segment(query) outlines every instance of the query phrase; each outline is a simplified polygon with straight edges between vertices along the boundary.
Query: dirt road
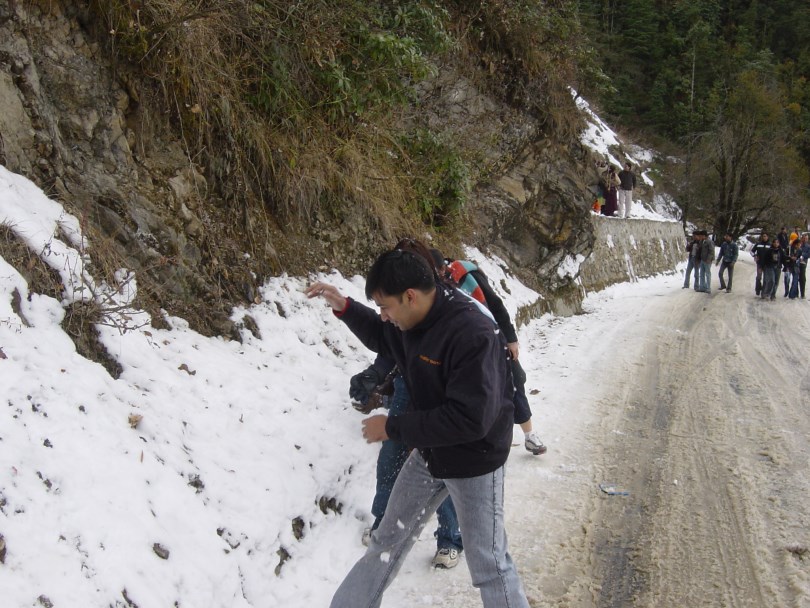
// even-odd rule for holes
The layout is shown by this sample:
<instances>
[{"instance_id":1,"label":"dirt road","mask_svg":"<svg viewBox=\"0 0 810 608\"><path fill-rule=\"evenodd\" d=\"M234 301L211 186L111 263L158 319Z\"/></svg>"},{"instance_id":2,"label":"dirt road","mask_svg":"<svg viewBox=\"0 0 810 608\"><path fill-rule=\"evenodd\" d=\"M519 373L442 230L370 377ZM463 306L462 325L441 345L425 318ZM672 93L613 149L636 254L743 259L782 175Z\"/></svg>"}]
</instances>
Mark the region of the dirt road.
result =
<instances>
[{"instance_id":1,"label":"dirt road","mask_svg":"<svg viewBox=\"0 0 810 608\"><path fill-rule=\"evenodd\" d=\"M807 542L810 525L808 458L810 454L810 307L806 301L785 301L780 287L775 303L753 297L753 265L738 264L737 287L731 294L716 291L710 296L685 290L656 304L657 329L649 333L634 370L610 397L623 411L618 427L622 441L612 443L602 455L604 478L619 479L628 495L594 501L590 529L591 568L596 585L592 600L597 607L809 607L810 552Z\"/></svg>"}]
</instances>

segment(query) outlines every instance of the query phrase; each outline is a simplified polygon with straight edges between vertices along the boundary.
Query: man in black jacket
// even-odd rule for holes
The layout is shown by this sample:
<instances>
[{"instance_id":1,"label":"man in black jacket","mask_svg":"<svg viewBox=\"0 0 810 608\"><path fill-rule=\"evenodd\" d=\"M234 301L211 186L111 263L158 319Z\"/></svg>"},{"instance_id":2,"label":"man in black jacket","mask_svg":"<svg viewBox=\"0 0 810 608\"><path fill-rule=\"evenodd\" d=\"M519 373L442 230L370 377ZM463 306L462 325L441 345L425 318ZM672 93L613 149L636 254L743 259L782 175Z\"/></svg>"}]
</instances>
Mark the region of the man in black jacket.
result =
<instances>
[{"instance_id":1,"label":"man in black jacket","mask_svg":"<svg viewBox=\"0 0 810 608\"><path fill-rule=\"evenodd\" d=\"M395 360L408 386L411 398L410 408L401 416L374 415L363 421L363 435L369 443L394 438L414 448L397 479L383 519L372 534L366 554L356 563L334 595L330 608L378 608L384 592L431 515L449 493L456 505L472 582L479 589L485 608L529 608L517 570L508 551L503 512L504 468L512 440L513 390L505 339L494 323L467 297L436 282L434 272L421 256L395 249L380 256L370 270L366 284L366 296L374 300L380 313L341 295L333 286L318 281L306 289L308 297L323 297L336 314L369 349Z\"/></svg>"},{"instance_id":2,"label":"man in black jacket","mask_svg":"<svg viewBox=\"0 0 810 608\"><path fill-rule=\"evenodd\" d=\"M753 247L750 254L754 257L756 264L756 273L755 292L757 296L760 296L763 286L764 261L770 250L771 246L768 235L769 234L762 232L758 241Z\"/></svg>"}]
</instances>

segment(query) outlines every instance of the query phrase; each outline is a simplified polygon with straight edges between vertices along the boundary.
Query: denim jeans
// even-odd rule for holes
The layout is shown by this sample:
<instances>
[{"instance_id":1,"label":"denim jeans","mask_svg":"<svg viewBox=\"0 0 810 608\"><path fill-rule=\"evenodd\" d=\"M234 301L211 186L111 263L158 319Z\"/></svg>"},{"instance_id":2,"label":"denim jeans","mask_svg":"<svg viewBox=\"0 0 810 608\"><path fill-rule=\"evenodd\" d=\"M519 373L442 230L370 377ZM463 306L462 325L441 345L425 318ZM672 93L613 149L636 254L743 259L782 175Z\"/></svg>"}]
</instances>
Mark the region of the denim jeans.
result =
<instances>
[{"instance_id":1,"label":"denim jeans","mask_svg":"<svg viewBox=\"0 0 810 608\"><path fill-rule=\"evenodd\" d=\"M778 266L764 266L763 269L762 285L761 298L765 299L774 296L779 280L779 270Z\"/></svg>"},{"instance_id":2,"label":"denim jeans","mask_svg":"<svg viewBox=\"0 0 810 608\"><path fill-rule=\"evenodd\" d=\"M733 273L734 271L734 266L735 262L727 262L723 260L720 265L718 276L719 277L720 289L728 289L730 292L732 288ZM724 271L727 271L727 282L724 283L723 277Z\"/></svg>"},{"instance_id":3,"label":"denim jeans","mask_svg":"<svg viewBox=\"0 0 810 608\"><path fill-rule=\"evenodd\" d=\"M376 529L385 513L395 481L408 456L409 450L404 443L392 440L387 440L382 442L377 461L376 476L376 490L371 509L372 514L375 518L371 528ZM450 496L437 509L438 528L434 534L437 540L437 549L452 548L463 551L463 544L457 515ZM394 392L389 401L388 414L394 416L404 413L409 401L409 395L406 384L400 375L393 380Z\"/></svg>"},{"instance_id":4,"label":"denim jeans","mask_svg":"<svg viewBox=\"0 0 810 608\"><path fill-rule=\"evenodd\" d=\"M798 265L795 265L790 274L789 296L791 300L799 297L800 290L799 283L799 277L800 271Z\"/></svg>"},{"instance_id":5,"label":"denim jeans","mask_svg":"<svg viewBox=\"0 0 810 608\"><path fill-rule=\"evenodd\" d=\"M413 450L396 480L386 512L379 526L372 534L366 553L352 568L339 587L330 604L330 608L380 608L383 594L398 572L404 559L432 514L450 493L456 506L460 523L465 532L465 554L473 585L479 589L484 608L529 608L519 575L509 553L504 523L504 467L477 477L443 480L432 477L420 452Z\"/></svg>"},{"instance_id":6,"label":"denim jeans","mask_svg":"<svg viewBox=\"0 0 810 608\"><path fill-rule=\"evenodd\" d=\"M698 271L695 267L694 259L690 256L687 262L683 287L687 289L690 285L690 278L694 268L694 285L697 289L698 281Z\"/></svg>"},{"instance_id":7,"label":"denim jeans","mask_svg":"<svg viewBox=\"0 0 810 608\"><path fill-rule=\"evenodd\" d=\"M437 541L437 549L449 549L454 548L459 551L463 551L463 543L457 514L451 497L449 495L441 504L437 510L438 528L433 534Z\"/></svg>"},{"instance_id":8,"label":"denim jeans","mask_svg":"<svg viewBox=\"0 0 810 608\"><path fill-rule=\"evenodd\" d=\"M711 262L702 262L702 260L699 264L699 291L703 291L710 292L711 288Z\"/></svg>"}]
</instances>

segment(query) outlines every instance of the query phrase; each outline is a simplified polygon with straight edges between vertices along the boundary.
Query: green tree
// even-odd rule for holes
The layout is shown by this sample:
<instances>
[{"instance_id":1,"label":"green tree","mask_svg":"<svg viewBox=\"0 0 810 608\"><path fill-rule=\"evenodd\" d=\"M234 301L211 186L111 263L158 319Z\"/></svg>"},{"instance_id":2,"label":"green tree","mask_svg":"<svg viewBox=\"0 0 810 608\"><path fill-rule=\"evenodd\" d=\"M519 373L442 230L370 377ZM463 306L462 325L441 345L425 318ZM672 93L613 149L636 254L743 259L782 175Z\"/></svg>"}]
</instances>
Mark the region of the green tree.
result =
<instances>
[{"instance_id":1,"label":"green tree","mask_svg":"<svg viewBox=\"0 0 810 608\"><path fill-rule=\"evenodd\" d=\"M736 237L754 226L770 223L783 223L801 216L807 202L804 189L808 179L807 171L791 141L782 88L772 71L766 71L764 62L741 72L725 96L716 95L717 103L714 128L698 136L694 152L685 170L689 172L689 181L685 187L690 199L695 202L691 210L693 220L709 223L717 235L728 231Z\"/></svg>"}]
</instances>

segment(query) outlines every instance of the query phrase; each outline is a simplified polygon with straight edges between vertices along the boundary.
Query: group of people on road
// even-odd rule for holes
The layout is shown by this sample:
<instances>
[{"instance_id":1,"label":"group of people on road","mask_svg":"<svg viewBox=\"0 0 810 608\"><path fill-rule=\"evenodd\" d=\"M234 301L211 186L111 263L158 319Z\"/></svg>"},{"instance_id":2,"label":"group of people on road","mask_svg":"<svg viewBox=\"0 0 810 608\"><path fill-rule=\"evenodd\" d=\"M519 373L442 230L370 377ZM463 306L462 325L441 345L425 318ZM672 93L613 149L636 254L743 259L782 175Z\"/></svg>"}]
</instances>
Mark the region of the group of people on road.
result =
<instances>
[{"instance_id":1,"label":"group of people on road","mask_svg":"<svg viewBox=\"0 0 810 608\"><path fill-rule=\"evenodd\" d=\"M478 588L485 608L530 608L517 569L509 553L504 522L504 466L510 450L515 423L524 430L525 448L535 456L547 451L531 427L531 413L524 389L525 375L518 362L518 340L508 314L481 271L472 262L447 259L414 239L405 239L378 257L368 274L364 294L378 306L377 311L342 295L332 284L315 282L304 291L309 298L323 297L336 315L377 357L373 365L350 379L350 396L369 414L373 405L387 402L375 397L389 393L387 414L374 414L362 421L362 434L368 443L383 442L377 469L377 494L371 509L376 520L364 538L368 549L342 582L331 601L331 608L375 607L381 604L383 593L395 577L404 559L434 512L440 513L434 566L445 568L455 566L463 546L473 585Z\"/></svg>"},{"instance_id":2,"label":"group of people on road","mask_svg":"<svg viewBox=\"0 0 810 608\"><path fill-rule=\"evenodd\" d=\"M758 241L752 249L751 253L755 260L757 268L755 287L755 294L763 299L775 300L780 284L780 277L783 278L784 292L783 297L791 299L805 299L807 265L810 258L810 244L807 233L802 235L797 228L789 235L785 226L772 240L766 232L762 232Z\"/></svg>"},{"instance_id":3,"label":"group of people on road","mask_svg":"<svg viewBox=\"0 0 810 608\"><path fill-rule=\"evenodd\" d=\"M688 257L683 288L688 288L690 284L690 277L694 271L694 291L706 293L711 293L711 267L716 258L718 266L722 263L719 275L720 289L731 293L733 278L733 269L738 257L738 247L729 233L725 235L719 256L715 257L715 244L706 230L697 230L692 233L691 238L687 244L686 249ZM725 281L723 276L724 272L728 274Z\"/></svg>"},{"instance_id":4,"label":"group of people on road","mask_svg":"<svg viewBox=\"0 0 810 608\"><path fill-rule=\"evenodd\" d=\"M782 277L784 288L784 297L792 299L805 298L806 277L807 265L810 258L810 243L807 234L802 235L796 227L790 235L785 226L772 241L766 232L762 232L751 250L751 254L756 262L755 294L762 299L775 300ZM717 256L715 256L715 244L706 230L695 230L686 245L687 265L684 278L683 288L690 288L690 279L694 271L694 290L711 294L711 265L713 261L720 267L718 275L720 291L732 292L734 266L739 256L739 246L730 233L725 234Z\"/></svg>"}]
</instances>

